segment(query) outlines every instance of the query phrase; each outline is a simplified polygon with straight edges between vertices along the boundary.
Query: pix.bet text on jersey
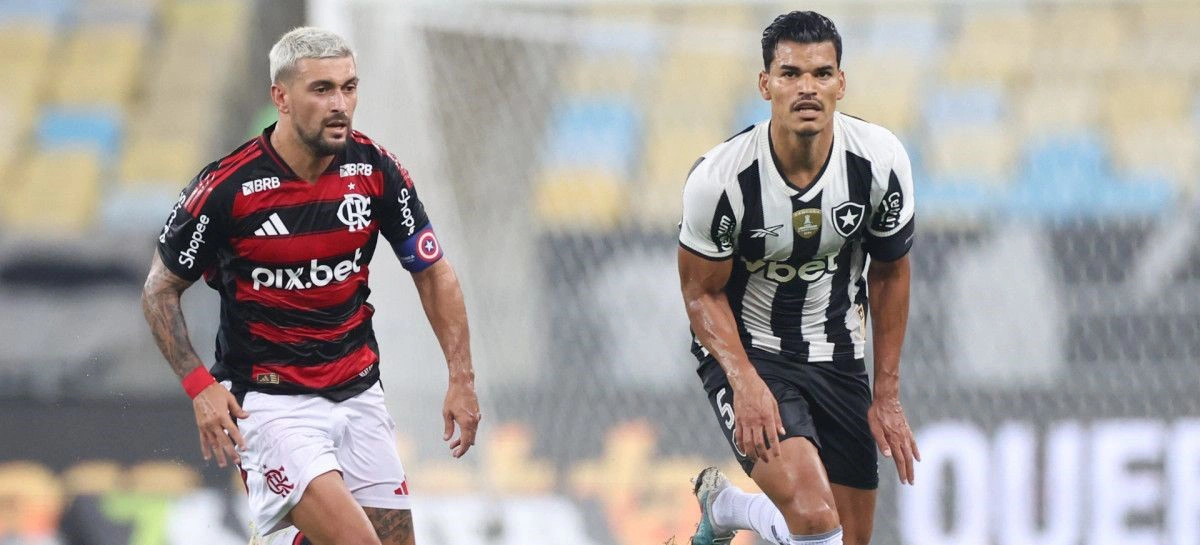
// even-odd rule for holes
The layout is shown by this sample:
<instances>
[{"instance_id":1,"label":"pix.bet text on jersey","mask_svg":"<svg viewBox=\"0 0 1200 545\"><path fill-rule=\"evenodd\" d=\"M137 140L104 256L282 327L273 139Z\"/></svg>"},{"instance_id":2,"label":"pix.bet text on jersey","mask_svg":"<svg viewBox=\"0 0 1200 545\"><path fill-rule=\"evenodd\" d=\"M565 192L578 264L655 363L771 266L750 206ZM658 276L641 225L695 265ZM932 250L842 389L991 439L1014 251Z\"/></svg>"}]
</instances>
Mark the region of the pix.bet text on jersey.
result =
<instances>
[{"instance_id":1,"label":"pix.bet text on jersey","mask_svg":"<svg viewBox=\"0 0 1200 545\"><path fill-rule=\"evenodd\" d=\"M769 137L769 120L750 127L707 152L692 169L685 186L680 245L687 250L709 260L734 259L731 275L725 290L743 345L811 363L864 358L867 296L865 277L868 258L891 262L904 256L911 247L914 230L914 208L910 161L900 141L885 128L836 112L833 121L833 146L826 165L809 186L800 191L781 176L774 162ZM693 352L702 360L707 351L693 338Z\"/></svg>"},{"instance_id":2,"label":"pix.bet text on jersey","mask_svg":"<svg viewBox=\"0 0 1200 545\"><path fill-rule=\"evenodd\" d=\"M269 142L274 125L226 157L205 167L182 192L159 237L158 252L165 265L180 277L194 282L202 276L221 296L221 311L213 375L219 380L231 380L235 395L251 391L291 394L313 392L338 401L363 392L379 379L379 352L371 322L374 309L368 302L368 269L380 232L389 241L407 271L422 271L443 257L441 248L411 179L394 156L357 131L314 184L299 178L279 157Z\"/></svg>"}]
</instances>

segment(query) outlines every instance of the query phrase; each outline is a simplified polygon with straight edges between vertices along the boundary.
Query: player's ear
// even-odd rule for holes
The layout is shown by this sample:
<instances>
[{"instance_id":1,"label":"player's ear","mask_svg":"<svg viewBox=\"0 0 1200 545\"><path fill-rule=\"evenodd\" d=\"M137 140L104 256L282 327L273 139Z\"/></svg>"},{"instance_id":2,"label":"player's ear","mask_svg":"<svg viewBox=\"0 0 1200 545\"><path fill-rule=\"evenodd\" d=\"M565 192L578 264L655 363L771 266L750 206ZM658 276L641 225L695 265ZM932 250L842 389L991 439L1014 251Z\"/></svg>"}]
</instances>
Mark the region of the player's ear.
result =
<instances>
[{"instance_id":1,"label":"player's ear","mask_svg":"<svg viewBox=\"0 0 1200 545\"><path fill-rule=\"evenodd\" d=\"M769 101L771 100L771 94L768 86L769 74L766 70L759 72L758 83L758 88L763 99Z\"/></svg>"},{"instance_id":2,"label":"player's ear","mask_svg":"<svg viewBox=\"0 0 1200 545\"><path fill-rule=\"evenodd\" d=\"M282 114L288 114L290 109L288 102L288 97L286 89L281 83L276 82L271 85L270 91L272 101L278 111Z\"/></svg>"},{"instance_id":3,"label":"player's ear","mask_svg":"<svg viewBox=\"0 0 1200 545\"><path fill-rule=\"evenodd\" d=\"M845 97L846 83L845 73L839 67L838 72L838 78L839 86L837 94L837 100L841 100Z\"/></svg>"}]
</instances>

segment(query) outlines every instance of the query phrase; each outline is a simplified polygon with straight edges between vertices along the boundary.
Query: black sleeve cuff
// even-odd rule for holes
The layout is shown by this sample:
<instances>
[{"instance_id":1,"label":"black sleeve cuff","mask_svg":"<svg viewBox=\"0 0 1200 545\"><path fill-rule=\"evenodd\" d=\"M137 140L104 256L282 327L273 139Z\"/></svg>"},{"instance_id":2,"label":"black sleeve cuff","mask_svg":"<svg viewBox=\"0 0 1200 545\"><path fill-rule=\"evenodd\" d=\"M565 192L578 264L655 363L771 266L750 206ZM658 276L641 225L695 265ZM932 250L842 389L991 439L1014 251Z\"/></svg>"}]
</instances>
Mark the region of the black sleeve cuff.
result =
<instances>
[{"instance_id":1,"label":"black sleeve cuff","mask_svg":"<svg viewBox=\"0 0 1200 545\"><path fill-rule=\"evenodd\" d=\"M902 227L898 231L887 237L878 238L868 235L865 245L867 251L872 259L887 262L898 260L907 254L911 249L915 227L915 217Z\"/></svg>"}]
</instances>

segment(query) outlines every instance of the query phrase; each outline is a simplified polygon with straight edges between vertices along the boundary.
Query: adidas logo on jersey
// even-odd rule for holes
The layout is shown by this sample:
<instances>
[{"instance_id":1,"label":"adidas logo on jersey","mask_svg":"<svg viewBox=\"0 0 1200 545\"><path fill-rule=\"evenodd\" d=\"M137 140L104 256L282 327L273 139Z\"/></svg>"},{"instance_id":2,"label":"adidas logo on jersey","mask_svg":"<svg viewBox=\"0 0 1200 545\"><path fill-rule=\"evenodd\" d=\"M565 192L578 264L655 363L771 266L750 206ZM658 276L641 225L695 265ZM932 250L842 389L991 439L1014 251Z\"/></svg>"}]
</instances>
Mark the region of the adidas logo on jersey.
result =
<instances>
[{"instance_id":1,"label":"adidas logo on jersey","mask_svg":"<svg viewBox=\"0 0 1200 545\"><path fill-rule=\"evenodd\" d=\"M272 213L268 220L263 223L261 227L254 232L254 235L259 236L270 236L289 235L290 233L286 227L285 227L277 213Z\"/></svg>"}]
</instances>

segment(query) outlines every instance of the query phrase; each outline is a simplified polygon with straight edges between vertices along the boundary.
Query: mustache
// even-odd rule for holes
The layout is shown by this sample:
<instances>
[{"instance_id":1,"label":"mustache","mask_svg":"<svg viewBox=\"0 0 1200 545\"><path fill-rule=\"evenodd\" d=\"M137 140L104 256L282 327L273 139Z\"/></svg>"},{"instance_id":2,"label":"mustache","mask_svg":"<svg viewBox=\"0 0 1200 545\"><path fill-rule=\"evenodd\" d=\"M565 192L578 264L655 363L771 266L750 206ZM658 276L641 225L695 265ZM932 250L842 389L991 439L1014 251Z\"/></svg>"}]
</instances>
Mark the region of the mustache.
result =
<instances>
[{"instance_id":1,"label":"mustache","mask_svg":"<svg viewBox=\"0 0 1200 545\"><path fill-rule=\"evenodd\" d=\"M343 113L339 113L332 116L323 121L322 125L327 126L336 122L340 122L349 125L351 120L349 116Z\"/></svg>"}]
</instances>

